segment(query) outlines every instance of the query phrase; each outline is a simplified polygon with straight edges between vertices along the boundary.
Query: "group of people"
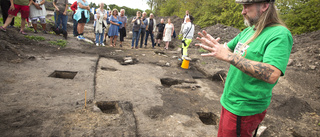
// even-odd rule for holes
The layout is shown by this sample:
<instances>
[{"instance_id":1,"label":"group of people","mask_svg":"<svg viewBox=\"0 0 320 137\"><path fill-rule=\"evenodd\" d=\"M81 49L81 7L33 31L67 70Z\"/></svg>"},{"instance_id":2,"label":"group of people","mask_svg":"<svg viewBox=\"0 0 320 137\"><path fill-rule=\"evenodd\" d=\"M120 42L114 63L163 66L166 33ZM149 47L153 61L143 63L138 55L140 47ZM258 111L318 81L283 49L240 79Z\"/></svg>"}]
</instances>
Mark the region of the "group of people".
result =
<instances>
[{"instance_id":1,"label":"group of people","mask_svg":"<svg viewBox=\"0 0 320 137\"><path fill-rule=\"evenodd\" d=\"M26 35L24 31L26 20L31 19L32 25L34 29L34 33L38 33L37 27L38 21L41 24L43 33L47 34L46 27L46 14L47 16L45 5L45 0L1 0L1 6L2 12L4 25L0 27L0 31L6 31L7 27L13 27L14 22L14 18L19 11L21 15L21 28L19 33ZM85 0L77 0L71 7L74 12L73 18L74 18L76 26L73 29L77 29L75 34L80 39L84 39L83 34L84 26L90 19L90 10L89 3ZM68 18L67 14L68 4L68 0L53 0L55 25L52 31L58 32L63 31L64 37L67 38L67 24Z\"/></svg>"},{"instance_id":2,"label":"group of people","mask_svg":"<svg viewBox=\"0 0 320 137\"><path fill-rule=\"evenodd\" d=\"M38 33L37 26L39 20L42 27L42 29L43 33L47 34L46 27L46 14L47 16L45 5L44 6L45 0L30 0L32 1L26 0L1 0L1 6L3 19L3 23L4 25L0 27L0 30L5 32L8 27L14 27L14 17L18 15L17 14L19 11L21 14L21 27L19 33L20 33L24 35L28 34L24 32L24 27L25 29L26 19L28 23L30 18L33 27L34 29L34 33Z\"/></svg>"}]
</instances>

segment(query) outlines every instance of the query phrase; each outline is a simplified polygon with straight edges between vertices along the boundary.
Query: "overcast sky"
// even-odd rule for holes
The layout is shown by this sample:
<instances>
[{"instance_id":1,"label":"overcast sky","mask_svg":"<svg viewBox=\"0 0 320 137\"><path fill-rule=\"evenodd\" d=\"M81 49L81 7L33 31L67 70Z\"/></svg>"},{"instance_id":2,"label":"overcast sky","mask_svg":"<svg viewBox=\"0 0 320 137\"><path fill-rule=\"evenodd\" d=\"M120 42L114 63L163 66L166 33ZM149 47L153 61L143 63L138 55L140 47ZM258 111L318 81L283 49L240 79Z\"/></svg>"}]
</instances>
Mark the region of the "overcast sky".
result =
<instances>
[{"instance_id":1,"label":"overcast sky","mask_svg":"<svg viewBox=\"0 0 320 137\"><path fill-rule=\"evenodd\" d=\"M146 0L88 0L89 4L91 2L93 2L97 4L101 3L102 2L103 2L108 5L111 4L115 4L121 7L121 6L125 6L131 8L135 8L133 9L137 8L143 10L149 9L149 7L146 3ZM70 2L68 3L72 3L77 0L67 0Z\"/></svg>"}]
</instances>

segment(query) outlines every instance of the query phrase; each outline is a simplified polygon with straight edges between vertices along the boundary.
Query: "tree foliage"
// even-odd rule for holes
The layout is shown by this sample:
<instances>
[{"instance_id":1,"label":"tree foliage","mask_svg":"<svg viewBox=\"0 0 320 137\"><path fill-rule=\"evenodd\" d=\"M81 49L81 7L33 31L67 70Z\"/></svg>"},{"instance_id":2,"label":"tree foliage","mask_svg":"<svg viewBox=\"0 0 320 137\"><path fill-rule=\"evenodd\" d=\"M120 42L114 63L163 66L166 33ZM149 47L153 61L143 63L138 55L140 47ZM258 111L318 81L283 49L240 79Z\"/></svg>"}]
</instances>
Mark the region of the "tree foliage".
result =
<instances>
[{"instance_id":1,"label":"tree foliage","mask_svg":"<svg viewBox=\"0 0 320 137\"><path fill-rule=\"evenodd\" d=\"M280 14L285 23L294 35L295 34L300 34L305 32L309 32L317 30L320 30L320 1L318 0L281 0L279 4L278 5L279 11L280 9Z\"/></svg>"},{"instance_id":2,"label":"tree foliage","mask_svg":"<svg viewBox=\"0 0 320 137\"><path fill-rule=\"evenodd\" d=\"M242 5L235 3L235 0L148 0L148 4L152 7L152 11L158 16L171 16L175 15L183 18L186 10L189 10L190 14L195 17L194 23L202 27L210 26L218 23L226 25L235 27L241 30L245 28L243 21L243 18L241 14L242 9ZM293 34L298 34L318 30L320 29L320 0L277 0L276 3L281 17L284 21Z\"/></svg>"}]
</instances>

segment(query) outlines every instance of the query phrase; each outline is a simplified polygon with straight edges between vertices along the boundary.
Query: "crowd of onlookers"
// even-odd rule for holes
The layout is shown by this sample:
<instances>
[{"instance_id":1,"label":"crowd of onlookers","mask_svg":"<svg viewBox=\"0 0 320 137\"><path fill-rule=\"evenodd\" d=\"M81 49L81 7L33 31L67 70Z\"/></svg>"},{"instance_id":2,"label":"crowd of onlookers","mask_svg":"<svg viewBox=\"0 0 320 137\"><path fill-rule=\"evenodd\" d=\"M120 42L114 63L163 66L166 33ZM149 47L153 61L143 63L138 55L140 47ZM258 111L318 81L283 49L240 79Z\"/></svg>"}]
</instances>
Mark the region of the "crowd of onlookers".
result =
<instances>
[{"instance_id":1,"label":"crowd of onlookers","mask_svg":"<svg viewBox=\"0 0 320 137\"><path fill-rule=\"evenodd\" d=\"M165 44L164 49L169 49L169 42L176 37L175 28L169 17L166 24L164 19L161 19L158 24L152 12L148 17L146 12L137 11L136 15L130 23L132 23L132 40L131 47L132 49L137 48L148 47L148 39L150 35L151 47L160 46L162 40ZM116 47L118 37L120 37L120 42L119 47L123 46L124 39L127 35L127 23L128 18L125 14L125 10L121 9L119 14L118 9L108 10L104 9L105 4L101 3L99 8L96 9L94 13L94 23L95 45L98 46L105 46L107 40L109 37L109 46ZM5 31L9 27L13 27L14 19L19 11L21 14L21 28L19 33L26 35L24 31L26 20L30 20L34 29L34 33L38 33L37 27L38 21L42 27L42 32L46 34L46 15L45 0L12 0L14 1L6 0L1 0L1 6L4 25L0 27L0 31ZM76 0L70 7L73 12L72 19L73 17L73 36L80 40L84 39L84 25L90 21L90 9L91 9L87 0ZM55 25L51 29L58 34L62 34L67 39L67 24L68 18L67 11L69 7L68 4L68 0L53 0ZM194 32L194 27L192 24L193 18L187 10L180 32L184 36L182 43L183 52L187 52L186 48L188 47L192 40Z\"/></svg>"}]
</instances>

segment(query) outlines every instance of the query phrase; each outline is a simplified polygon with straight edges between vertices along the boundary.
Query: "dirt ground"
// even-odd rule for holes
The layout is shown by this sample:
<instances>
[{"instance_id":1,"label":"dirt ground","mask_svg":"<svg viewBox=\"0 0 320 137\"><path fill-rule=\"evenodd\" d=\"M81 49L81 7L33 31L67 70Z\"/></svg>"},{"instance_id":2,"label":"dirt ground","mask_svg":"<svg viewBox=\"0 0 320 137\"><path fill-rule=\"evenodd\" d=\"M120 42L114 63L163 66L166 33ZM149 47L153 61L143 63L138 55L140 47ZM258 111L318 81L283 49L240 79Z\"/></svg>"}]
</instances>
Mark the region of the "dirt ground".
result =
<instances>
[{"instance_id":1,"label":"dirt ground","mask_svg":"<svg viewBox=\"0 0 320 137\"><path fill-rule=\"evenodd\" d=\"M27 30L28 35L45 37L45 41L37 41L28 39L18 33L19 28L11 28L4 32L0 32L0 95L0 130L1 136L216 136L221 108L220 99L223 89L223 80L226 76L229 65L221 61L211 58L200 57L202 51L194 45L197 40L193 40L189 53L191 58L190 69L186 70L180 68L178 45L180 45L180 40L174 39L170 45L170 50L163 50L163 44L155 49L148 48L136 49L130 49L131 41L130 32L127 28L128 37L124 40L124 47L97 47L92 44L78 40L72 36L72 26L68 25L68 33L67 46L63 48L48 42L63 39L63 37L52 34L33 33ZM294 43L292 52L285 76L280 78L279 82L274 88L272 101L262 125L267 127L260 137L278 136L283 137L320 137L320 131L320 49L320 31L294 36ZM222 42L227 42L237 35L240 31L234 28L218 24L207 28L196 27L196 31L205 30L215 37L220 37ZM85 36L91 40L94 38L92 24L86 24ZM182 20L177 17L170 17L176 28L179 33ZM161 19L157 17L157 23Z\"/></svg>"}]
</instances>

